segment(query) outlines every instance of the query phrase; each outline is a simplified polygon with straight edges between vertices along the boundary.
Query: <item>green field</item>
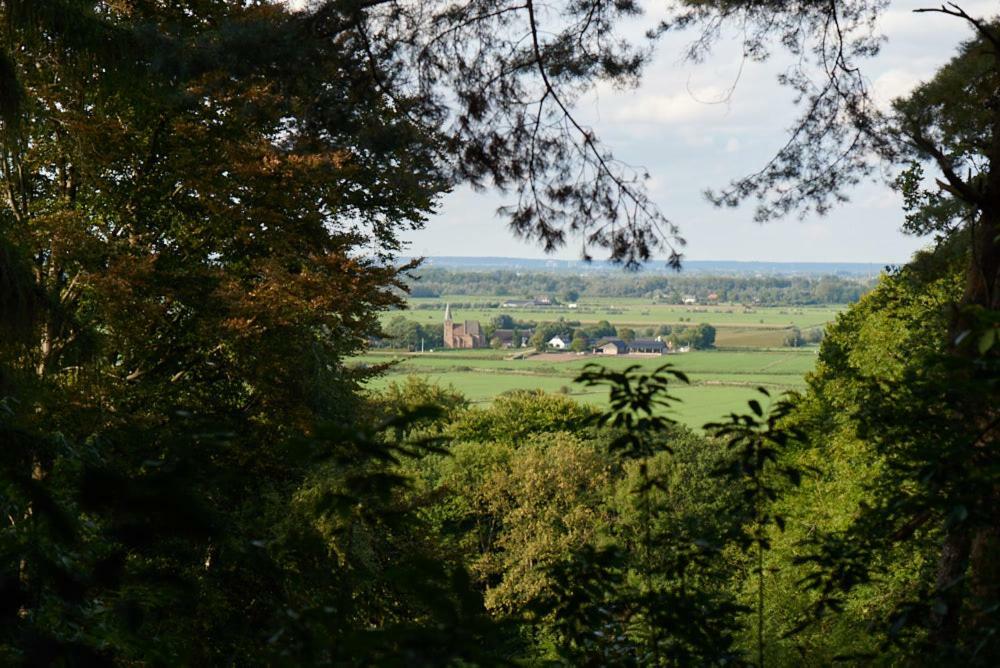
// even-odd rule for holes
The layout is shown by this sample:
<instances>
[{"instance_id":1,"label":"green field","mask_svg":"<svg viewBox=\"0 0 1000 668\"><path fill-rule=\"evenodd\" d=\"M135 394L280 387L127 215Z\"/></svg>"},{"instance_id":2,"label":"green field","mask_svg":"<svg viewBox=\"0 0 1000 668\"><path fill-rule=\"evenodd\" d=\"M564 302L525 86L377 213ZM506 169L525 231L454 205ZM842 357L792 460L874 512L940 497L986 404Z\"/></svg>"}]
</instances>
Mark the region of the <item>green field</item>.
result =
<instances>
[{"instance_id":1,"label":"green field","mask_svg":"<svg viewBox=\"0 0 1000 668\"><path fill-rule=\"evenodd\" d=\"M735 410L743 410L747 400L755 396L755 386L764 386L774 394L803 387L803 377L815 364L815 348L781 350L703 351L659 357L605 357L569 355L557 360L535 357L512 359L511 351L478 350L425 353L370 353L353 359L355 364L381 364L396 361L387 373L369 382L368 387L375 391L410 374L418 375L440 384L453 386L475 403L487 403L500 393L516 389L539 389L549 392L564 392L583 402L599 404L607 401L607 391L583 387L572 381L587 363L599 362L614 369L636 364L650 368L669 362L689 376L691 385L678 384L676 394L681 400L674 413L677 419L695 428Z\"/></svg>"},{"instance_id":2,"label":"green field","mask_svg":"<svg viewBox=\"0 0 1000 668\"><path fill-rule=\"evenodd\" d=\"M791 307L756 306L747 308L732 304L688 306L660 303L646 299L630 298L594 298L582 300L572 309L565 306L505 308L487 306L504 301L503 297L446 296L438 298L412 298L408 300L409 307L405 313L408 318L424 323L441 321L446 303L472 305L453 309L456 320L475 319L486 321L502 312L524 320L549 321L562 317L587 323L609 320L617 326L674 324L706 322L718 326L767 327L785 327L793 325L805 328L821 325L833 319L844 307L837 305ZM399 313L391 311L383 317L391 317Z\"/></svg>"},{"instance_id":3,"label":"green field","mask_svg":"<svg viewBox=\"0 0 1000 668\"><path fill-rule=\"evenodd\" d=\"M479 320L482 324L503 313L522 321L550 322L561 318L586 324L607 320L617 327L633 327L640 331L650 326L712 324L716 329L716 349L654 358L573 356L557 359L529 355L518 359L517 350L443 350L421 353L375 352L355 358L355 364L383 364L396 361L387 373L369 382L370 389L376 390L409 374L420 375L438 383L455 387L475 403L486 403L502 392L518 389L539 389L550 392L564 392L583 402L602 403L607 400L606 390L593 390L572 382L587 363L597 362L620 369L635 363L650 367L668 362L690 376L691 385L678 385L676 395L682 400L676 408L677 419L696 428L736 410L743 410L759 385L776 394L803 387L805 374L815 365L816 348L793 349L780 347L792 326L804 330L829 324L845 306L778 307L748 306L730 304L685 306L635 298L583 298L573 310L565 306L504 308L496 306L512 296L445 295L439 298L410 298L408 310L383 313L384 320L400 315L430 326L442 322L445 304L450 302L455 320Z\"/></svg>"},{"instance_id":4,"label":"green field","mask_svg":"<svg viewBox=\"0 0 1000 668\"><path fill-rule=\"evenodd\" d=\"M780 346L792 326L803 330L822 326L833 320L844 307L840 305L797 307L745 306L728 304L692 306L659 303L647 299L629 298L593 298L581 300L573 310L565 306L504 308L496 305L505 301L506 297L454 295L437 298L410 298L408 310L387 312L382 315L384 322L399 315L426 325L433 325L442 321L445 305L452 302L455 321L477 320L484 324L500 314L506 314L523 321L547 322L561 318L586 324L607 320L619 327L631 327L640 330L661 325L692 325L707 323L716 327L716 346L720 348L764 348Z\"/></svg>"}]
</instances>

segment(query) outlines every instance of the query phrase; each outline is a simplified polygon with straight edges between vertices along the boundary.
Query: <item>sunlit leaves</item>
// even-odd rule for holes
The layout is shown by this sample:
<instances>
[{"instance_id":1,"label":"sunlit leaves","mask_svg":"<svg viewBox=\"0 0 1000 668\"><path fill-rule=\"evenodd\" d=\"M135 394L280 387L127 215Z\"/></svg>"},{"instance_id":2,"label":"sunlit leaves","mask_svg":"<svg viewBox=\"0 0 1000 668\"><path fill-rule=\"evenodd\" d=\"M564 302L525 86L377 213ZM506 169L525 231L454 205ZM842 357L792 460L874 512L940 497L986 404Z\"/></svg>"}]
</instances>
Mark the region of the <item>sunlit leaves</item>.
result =
<instances>
[{"instance_id":1,"label":"sunlit leaves","mask_svg":"<svg viewBox=\"0 0 1000 668\"><path fill-rule=\"evenodd\" d=\"M622 451L623 456L639 458L648 457L663 448L669 450L669 445L652 441L656 434L661 434L677 422L667 414L672 405L680 399L670 393L670 384L676 382L688 384L687 376L682 372L673 368L673 364L667 363L651 371L647 371L640 365L633 365L621 371L614 370L595 364L588 364L576 381L588 387L608 386L609 390L609 410L594 416L589 422L621 431L611 446Z\"/></svg>"}]
</instances>

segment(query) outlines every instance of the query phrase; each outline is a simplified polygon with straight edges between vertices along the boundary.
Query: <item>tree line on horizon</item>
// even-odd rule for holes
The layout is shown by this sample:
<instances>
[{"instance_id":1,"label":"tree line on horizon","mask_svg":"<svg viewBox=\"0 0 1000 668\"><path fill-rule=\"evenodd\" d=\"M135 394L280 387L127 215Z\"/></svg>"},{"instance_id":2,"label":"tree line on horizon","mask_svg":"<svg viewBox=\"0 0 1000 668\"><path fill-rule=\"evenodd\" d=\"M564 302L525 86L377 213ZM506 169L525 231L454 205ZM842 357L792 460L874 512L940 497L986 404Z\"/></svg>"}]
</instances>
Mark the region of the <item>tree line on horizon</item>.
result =
<instances>
[{"instance_id":1,"label":"tree line on horizon","mask_svg":"<svg viewBox=\"0 0 1000 668\"><path fill-rule=\"evenodd\" d=\"M675 276L615 275L580 275L499 270L495 271L460 271L422 267L412 273L407 283L407 295L416 298L437 298L443 295L488 298L517 296L530 299L543 295L565 303L574 303L581 299L612 297L645 298L679 305L685 297L693 297L703 304L715 302L735 304L795 306L854 303L874 286L873 279L835 276L808 277L804 276L771 276L749 277L717 275Z\"/></svg>"}]
</instances>

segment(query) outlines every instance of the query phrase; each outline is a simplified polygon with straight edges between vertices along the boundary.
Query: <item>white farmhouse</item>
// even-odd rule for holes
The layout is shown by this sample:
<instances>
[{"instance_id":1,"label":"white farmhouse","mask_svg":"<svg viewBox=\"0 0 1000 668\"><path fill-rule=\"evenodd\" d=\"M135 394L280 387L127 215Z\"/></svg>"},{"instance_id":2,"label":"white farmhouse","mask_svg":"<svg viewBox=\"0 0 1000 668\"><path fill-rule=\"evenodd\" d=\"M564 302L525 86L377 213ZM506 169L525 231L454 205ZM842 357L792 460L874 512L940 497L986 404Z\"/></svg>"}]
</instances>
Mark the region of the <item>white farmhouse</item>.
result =
<instances>
[{"instance_id":1,"label":"white farmhouse","mask_svg":"<svg viewBox=\"0 0 1000 668\"><path fill-rule=\"evenodd\" d=\"M548 346L552 348L561 350L565 349L569 346L569 342L565 340L560 336L557 335L551 338L547 343Z\"/></svg>"}]
</instances>

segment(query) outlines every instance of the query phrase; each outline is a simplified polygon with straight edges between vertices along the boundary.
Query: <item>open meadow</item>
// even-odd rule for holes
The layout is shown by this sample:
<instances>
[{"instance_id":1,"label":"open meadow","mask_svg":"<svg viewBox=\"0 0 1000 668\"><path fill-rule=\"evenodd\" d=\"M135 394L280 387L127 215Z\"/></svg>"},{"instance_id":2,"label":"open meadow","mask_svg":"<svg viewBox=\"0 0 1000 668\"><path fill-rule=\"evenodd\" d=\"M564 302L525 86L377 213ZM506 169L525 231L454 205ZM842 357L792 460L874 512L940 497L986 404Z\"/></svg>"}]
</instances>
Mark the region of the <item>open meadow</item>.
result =
<instances>
[{"instance_id":1,"label":"open meadow","mask_svg":"<svg viewBox=\"0 0 1000 668\"><path fill-rule=\"evenodd\" d=\"M607 401L607 391L575 384L574 379L587 363L599 363L609 367L622 368L635 364L652 369L667 362L689 376L690 385L678 384L675 394L680 400L675 411L676 419L696 429L733 411L743 411L747 400L754 397L756 386L764 386L774 395L804 387L804 376L815 364L816 348L808 347L796 349L760 350L702 351L653 357L579 355L572 353L553 355L518 356L516 351L474 350L450 350L420 353L374 352L353 359L355 364L394 364L385 374L370 381L367 387L376 391L389 383L402 381L408 374L418 375L439 384L453 386L475 403L487 403L503 392L518 389L538 389L548 392L562 392L582 402L601 404Z\"/></svg>"}]
</instances>

